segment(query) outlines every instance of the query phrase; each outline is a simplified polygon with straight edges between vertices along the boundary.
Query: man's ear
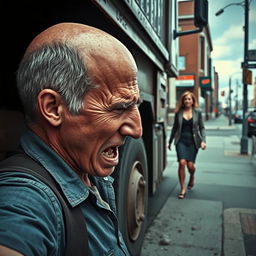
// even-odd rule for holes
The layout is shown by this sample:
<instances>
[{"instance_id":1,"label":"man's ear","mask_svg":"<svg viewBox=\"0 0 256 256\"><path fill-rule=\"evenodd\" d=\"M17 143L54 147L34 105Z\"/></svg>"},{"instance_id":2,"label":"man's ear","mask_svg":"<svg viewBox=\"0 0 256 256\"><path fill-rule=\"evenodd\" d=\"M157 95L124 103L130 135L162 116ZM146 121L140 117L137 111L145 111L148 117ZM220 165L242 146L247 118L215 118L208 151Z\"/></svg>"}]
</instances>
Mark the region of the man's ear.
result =
<instances>
[{"instance_id":1,"label":"man's ear","mask_svg":"<svg viewBox=\"0 0 256 256\"><path fill-rule=\"evenodd\" d=\"M61 124L63 116L62 117L63 111L63 104L62 99L59 93L55 92L54 90L48 89L44 89L39 93L37 98L38 100L38 106L42 116L52 125L54 126L58 126Z\"/></svg>"}]
</instances>

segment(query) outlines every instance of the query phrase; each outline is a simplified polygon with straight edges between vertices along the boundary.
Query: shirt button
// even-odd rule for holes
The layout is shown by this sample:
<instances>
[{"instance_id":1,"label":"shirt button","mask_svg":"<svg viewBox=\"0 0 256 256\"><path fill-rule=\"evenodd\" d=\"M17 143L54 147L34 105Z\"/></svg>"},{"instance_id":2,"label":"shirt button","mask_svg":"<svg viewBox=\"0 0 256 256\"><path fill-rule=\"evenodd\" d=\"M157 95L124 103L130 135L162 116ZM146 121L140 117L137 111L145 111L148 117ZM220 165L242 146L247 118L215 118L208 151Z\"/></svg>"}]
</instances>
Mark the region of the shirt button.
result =
<instances>
[{"instance_id":1,"label":"shirt button","mask_svg":"<svg viewBox=\"0 0 256 256\"><path fill-rule=\"evenodd\" d=\"M106 181L108 181L108 177L104 177L102 178Z\"/></svg>"}]
</instances>

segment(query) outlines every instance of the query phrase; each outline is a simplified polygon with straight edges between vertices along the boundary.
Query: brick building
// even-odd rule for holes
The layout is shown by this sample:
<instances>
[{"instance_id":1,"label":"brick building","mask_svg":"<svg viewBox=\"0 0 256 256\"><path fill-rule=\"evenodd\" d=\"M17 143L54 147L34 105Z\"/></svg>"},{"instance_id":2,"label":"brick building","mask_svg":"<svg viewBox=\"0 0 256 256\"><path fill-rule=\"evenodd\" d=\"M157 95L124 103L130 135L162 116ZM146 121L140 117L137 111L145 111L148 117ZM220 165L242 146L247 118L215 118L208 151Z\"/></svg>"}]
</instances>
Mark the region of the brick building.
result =
<instances>
[{"instance_id":1,"label":"brick building","mask_svg":"<svg viewBox=\"0 0 256 256\"><path fill-rule=\"evenodd\" d=\"M179 37L179 75L176 81L176 98L177 100L184 90L191 90L196 96L201 108L205 115L205 119L210 119L213 113L218 105L218 77L213 67L211 57L211 53L213 49L210 32L209 25L202 30L202 32ZM195 30L194 21L194 1L190 0L182 1L180 0L178 5L179 11L179 18L178 16L179 31Z\"/></svg>"}]
</instances>

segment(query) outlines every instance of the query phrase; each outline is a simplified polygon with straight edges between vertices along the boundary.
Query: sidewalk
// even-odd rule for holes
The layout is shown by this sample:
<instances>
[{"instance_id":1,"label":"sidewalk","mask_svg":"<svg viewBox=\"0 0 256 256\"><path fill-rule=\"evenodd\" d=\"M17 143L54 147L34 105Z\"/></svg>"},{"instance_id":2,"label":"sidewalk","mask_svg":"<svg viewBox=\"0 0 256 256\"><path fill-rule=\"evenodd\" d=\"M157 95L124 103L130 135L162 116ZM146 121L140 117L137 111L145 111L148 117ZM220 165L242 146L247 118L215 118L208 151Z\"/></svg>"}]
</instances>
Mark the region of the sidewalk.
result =
<instances>
[{"instance_id":1,"label":"sidewalk","mask_svg":"<svg viewBox=\"0 0 256 256\"><path fill-rule=\"evenodd\" d=\"M229 125L229 122L227 118L223 115L222 115L217 118L213 118L207 121L204 122L206 130L230 130L235 129L235 125L233 124Z\"/></svg>"},{"instance_id":2,"label":"sidewalk","mask_svg":"<svg viewBox=\"0 0 256 256\"><path fill-rule=\"evenodd\" d=\"M256 168L250 161L250 156L240 155L240 138L237 136L226 136L211 136L207 137L207 150L199 152L196 164L197 170L196 180L195 186L192 191L187 192L186 198L182 200L177 199L177 195L179 191L176 156L173 150L168 156L168 165L165 176L177 181L167 201L152 223L147 232L142 249L141 256L250 256L256 256ZM229 126L228 121L223 115L217 119L211 120L205 122L206 130L229 130L236 129L235 125Z\"/></svg>"}]
</instances>

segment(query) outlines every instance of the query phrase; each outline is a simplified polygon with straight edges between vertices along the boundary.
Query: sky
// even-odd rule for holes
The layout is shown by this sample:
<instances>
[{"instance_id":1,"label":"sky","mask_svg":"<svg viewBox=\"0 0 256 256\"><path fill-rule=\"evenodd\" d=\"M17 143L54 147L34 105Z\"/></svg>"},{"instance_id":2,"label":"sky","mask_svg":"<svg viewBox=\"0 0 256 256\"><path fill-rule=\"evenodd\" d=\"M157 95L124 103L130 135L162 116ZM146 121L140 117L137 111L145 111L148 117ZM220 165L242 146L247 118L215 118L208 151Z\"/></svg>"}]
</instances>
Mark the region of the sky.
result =
<instances>
[{"instance_id":1,"label":"sky","mask_svg":"<svg viewBox=\"0 0 256 256\"><path fill-rule=\"evenodd\" d=\"M231 76L232 88L235 93L238 89L238 98L242 99L242 74L241 63L243 62L244 54L244 33L243 29L244 23L244 8L240 5L232 5L226 8L222 14L215 17L215 13L226 6L232 3L244 3L244 1L233 0L208 0L209 10L209 25L213 48L211 55L215 69L218 73L220 90L228 90L229 80ZM249 49L256 49L256 0L249 0ZM248 99L253 98L253 86L248 85ZM256 78L256 69L251 69L253 73L253 83ZM222 102L227 95L226 92L225 97L219 97Z\"/></svg>"}]
</instances>

